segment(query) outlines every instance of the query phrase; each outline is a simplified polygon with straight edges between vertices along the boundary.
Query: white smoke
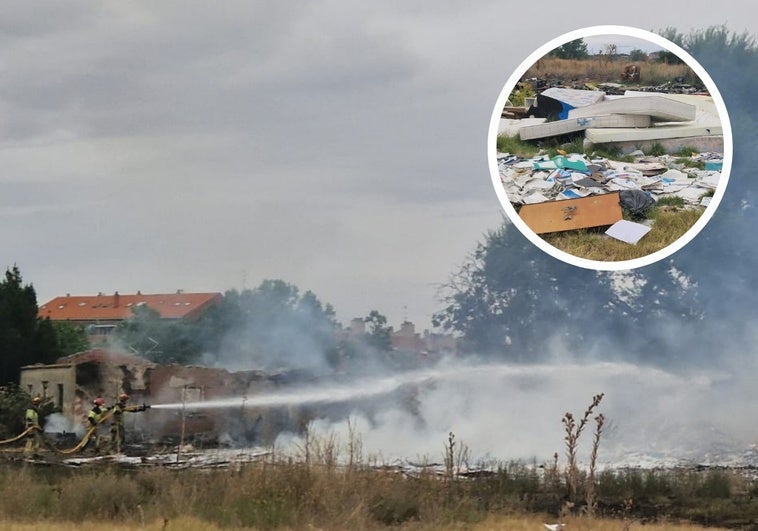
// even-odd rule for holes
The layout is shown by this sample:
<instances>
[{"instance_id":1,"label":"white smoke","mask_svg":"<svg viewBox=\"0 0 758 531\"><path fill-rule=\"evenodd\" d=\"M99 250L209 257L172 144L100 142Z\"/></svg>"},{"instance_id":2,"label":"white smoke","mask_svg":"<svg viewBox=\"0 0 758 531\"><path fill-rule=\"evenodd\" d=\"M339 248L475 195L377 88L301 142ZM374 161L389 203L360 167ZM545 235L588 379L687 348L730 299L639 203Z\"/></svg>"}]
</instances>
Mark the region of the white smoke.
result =
<instances>
[{"instance_id":1,"label":"white smoke","mask_svg":"<svg viewBox=\"0 0 758 531\"><path fill-rule=\"evenodd\" d=\"M73 420L70 420L60 413L53 413L45 417L44 422L44 432L52 434L63 433L73 433L80 437L84 435L86 430L82 424Z\"/></svg>"},{"instance_id":2,"label":"white smoke","mask_svg":"<svg viewBox=\"0 0 758 531\"><path fill-rule=\"evenodd\" d=\"M554 452L564 456L564 430L561 420L566 411L580 418L596 393L606 394L593 416L602 411L606 418L605 433L601 439L600 461L618 464L639 461L644 456L661 460L700 460L717 458L714 452L738 452L758 440L758 427L751 420L755 418L755 391L751 391L746 379L733 374L707 372L678 374L660 369L624 363L565 363L545 365L493 365L476 367L460 366L457 371L447 367L436 379L420 382L415 393L416 407L387 407L369 416L357 410L352 413L353 433L360 433L365 453L383 459L423 458L440 462L449 432L453 432L459 444L468 445L474 458L515 459L549 461ZM336 436L346 442L350 436L347 420L336 422L320 419L310 423L312 434L318 437ZM595 424L592 416L580 440L580 451L588 455ZM292 434L282 434L275 444L281 448L302 446L303 440Z\"/></svg>"}]
</instances>

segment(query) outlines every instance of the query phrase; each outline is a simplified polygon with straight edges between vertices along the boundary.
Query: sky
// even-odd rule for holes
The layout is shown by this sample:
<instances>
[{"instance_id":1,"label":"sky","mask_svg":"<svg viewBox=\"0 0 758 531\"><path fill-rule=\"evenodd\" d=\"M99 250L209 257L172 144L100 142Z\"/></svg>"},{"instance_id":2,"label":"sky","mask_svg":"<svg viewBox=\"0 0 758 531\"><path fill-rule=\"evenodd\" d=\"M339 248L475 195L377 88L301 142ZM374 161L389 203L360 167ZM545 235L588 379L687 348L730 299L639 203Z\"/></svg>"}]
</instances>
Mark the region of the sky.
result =
<instances>
[{"instance_id":1,"label":"sky","mask_svg":"<svg viewBox=\"0 0 758 531\"><path fill-rule=\"evenodd\" d=\"M162 1L107 2L53 0L37 2L5 2L0 27L0 266L19 266L25 282L33 283L40 304L63 294L205 291L252 288L265 279L283 279L333 305L341 322L379 309L396 328L407 317L422 331L439 308L438 288L462 263L487 231L498 227L503 217L487 167L487 131L495 102L510 74L538 47L566 32L593 25L620 24L653 31L673 26L683 33L721 23L735 31L758 34L758 18L743 16L752 4L726 0L714 11L712 2L692 1L687 8L643 0L633 6L576 2L567 11L563 2L542 2L538 8L520 9L503 2L399 2L366 4L332 0L301 3Z\"/></svg>"},{"instance_id":2,"label":"sky","mask_svg":"<svg viewBox=\"0 0 758 531\"><path fill-rule=\"evenodd\" d=\"M583 39L587 45L588 53L592 55L600 53L606 53L609 45L615 45L618 54L628 54L634 50L641 50L648 53L662 50L662 47L645 39L641 39L626 35L611 34L606 35L589 36ZM649 31L653 28L641 28Z\"/></svg>"}]
</instances>

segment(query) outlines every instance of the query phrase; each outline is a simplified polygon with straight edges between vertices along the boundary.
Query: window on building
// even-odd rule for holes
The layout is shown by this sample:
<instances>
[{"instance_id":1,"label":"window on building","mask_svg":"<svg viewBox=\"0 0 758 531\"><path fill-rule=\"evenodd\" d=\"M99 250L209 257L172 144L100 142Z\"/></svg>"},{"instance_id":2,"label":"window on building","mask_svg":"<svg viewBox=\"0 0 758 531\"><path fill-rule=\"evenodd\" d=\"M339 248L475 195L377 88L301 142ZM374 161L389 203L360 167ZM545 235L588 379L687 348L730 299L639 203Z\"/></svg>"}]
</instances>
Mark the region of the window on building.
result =
<instances>
[{"instance_id":1,"label":"window on building","mask_svg":"<svg viewBox=\"0 0 758 531\"><path fill-rule=\"evenodd\" d=\"M187 403L194 402L198 402L203 400L204 396L204 391L203 387L195 386L185 386L182 390L182 401Z\"/></svg>"}]
</instances>

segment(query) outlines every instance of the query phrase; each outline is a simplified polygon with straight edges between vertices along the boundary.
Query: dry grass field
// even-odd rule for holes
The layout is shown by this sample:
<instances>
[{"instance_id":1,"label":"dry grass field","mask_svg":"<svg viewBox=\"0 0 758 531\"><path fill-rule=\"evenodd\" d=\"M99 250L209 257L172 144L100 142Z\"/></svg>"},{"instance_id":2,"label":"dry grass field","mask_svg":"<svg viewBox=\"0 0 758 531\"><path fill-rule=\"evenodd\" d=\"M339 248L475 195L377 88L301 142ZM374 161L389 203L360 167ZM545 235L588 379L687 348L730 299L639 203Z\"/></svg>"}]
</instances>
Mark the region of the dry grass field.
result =
<instances>
[{"instance_id":1,"label":"dry grass field","mask_svg":"<svg viewBox=\"0 0 758 531\"><path fill-rule=\"evenodd\" d=\"M597 502L593 517L586 516L587 476L580 472L577 491L570 495L564 472L542 475L536 467L515 463L501 464L497 470L475 479L426 473L409 477L395 469L374 468L365 465L343 466L321 462L308 464L279 460L249 464L238 469L172 470L157 468L126 470L106 466L80 469L49 467L30 468L7 465L0 472L0 530L31 530L174 529L178 530L251 529L389 529L428 530L543 529L542 523L567 522L567 530L648 529L705 529L695 524L716 526L726 522L750 523L758 512L758 485L731 471L605 471L597 475L593 486ZM566 496L578 500L574 510L566 511Z\"/></svg>"},{"instance_id":2,"label":"dry grass field","mask_svg":"<svg viewBox=\"0 0 758 531\"><path fill-rule=\"evenodd\" d=\"M685 64L676 65L652 62L634 62L627 59L618 59L611 61L605 57L601 60L595 57L582 60L551 58L542 58L529 68L522 79L538 78L543 79L561 79L568 83L571 79L583 82L622 82L621 75L625 65L636 64L640 66L640 85L657 85L682 77L686 83L693 84L699 83L699 78L690 67Z\"/></svg>"},{"instance_id":3,"label":"dry grass field","mask_svg":"<svg viewBox=\"0 0 758 531\"><path fill-rule=\"evenodd\" d=\"M596 462L605 416L595 413L604 395L600 392L581 416L564 415L565 464L556 452L551 463L498 462L469 466L470 449L450 433L443 452L444 469L418 466L411 471L363 456L361 437L354 433L345 445L334 436L305 438L302 449L290 455L273 451L253 462L233 464L223 468L192 468L140 467L131 462L124 465L91 460L73 467L47 461L31 462L8 459L0 468L0 530L168 530L265 529L302 530L540 530L545 523L566 523L566 530L692 530L728 524L733 528L758 524L758 481L736 470L718 469L596 470ZM580 468L575 460L583 427L588 428L592 448L588 469ZM475 475L461 473L473 468Z\"/></svg>"},{"instance_id":4,"label":"dry grass field","mask_svg":"<svg viewBox=\"0 0 758 531\"><path fill-rule=\"evenodd\" d=\"M262 529L257 527L221 526L193 517L182 516L174 519L158 519L142 523L117 523L98 521L88 521L80 523L71 523L51 521L43 521L22 523L9 520L0 520L0 528L6 531L199 531L243 530ZM491 515L476 523L427 524L416 522L391 527L399 531L534 531L545 530L544 523L556 523L549 516L525 515ZM687 531L725 529L712 527L708 528L684 523L664 523L644 524L631 521L590 518L570 517L561 521L566 524L566 531L605 531L614 530L637 531ZM344 522L334 522L333 525L305 523L296 527L284 527L283 530L340 530L347 529ZM348 529L386 530L385 526L365 522L366 526L360 525Z\"/></svg>"}]
</instances>

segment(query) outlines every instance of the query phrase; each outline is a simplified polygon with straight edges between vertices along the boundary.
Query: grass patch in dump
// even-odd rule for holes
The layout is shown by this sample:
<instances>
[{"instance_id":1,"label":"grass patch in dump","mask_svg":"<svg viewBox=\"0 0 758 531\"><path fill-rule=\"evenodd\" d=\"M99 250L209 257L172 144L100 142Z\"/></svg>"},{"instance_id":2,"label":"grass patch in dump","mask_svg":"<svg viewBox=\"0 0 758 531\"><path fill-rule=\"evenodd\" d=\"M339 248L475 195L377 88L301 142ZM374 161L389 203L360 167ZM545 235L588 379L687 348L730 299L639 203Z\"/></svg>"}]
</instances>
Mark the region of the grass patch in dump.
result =
<instances>
[{"instance_id":1,"label":"grass patch in dump","mask_svg":"<svg viewBox=\"0 0 758 531\"><path fill-rule=\"evenodd\" d=\"M687 167L696 168L701 170L705 170L705 161L700 161L692 159L690 156L680 157L673 161L677 164L682 164Z\"/></svg>"},{"instance_id":2,"label":"grass patch in dump","mask_svg":"<svg viewBox=\"0 0 758 531\"><path fill-rule=\"evenodd\" d=\"M671 195L673 196L668 196L659 198L657 202L657 207L668 206L680 208L684 207L684 199L681 197Z\"/></svg>"},{"instance_id":3,"label":"grass patch in dump","mask_svg":"<svg viewBox=\"0 0 758 531\"><path fill-rule=\"evenodd\" d=\"M702 209L680 209L675 207L657 206L649 211L648 218L653 221L652 228L635 246L604 235L606 227L554 233L542 235L543 239L552 246L578 257L600 261L625 261L645 256L664 248L676 241L702 216Z\"/></svg>"},{"instance_id":4,"label":"grass patch in dump","mask_svg":"<svg viewBox=\"0 0 758 531\"><path fill-rule=\"evenodd\" d=\"M509 153L512 155L518 155L526 158L530 158L536 154L539 149L534 144L521 140L518 135L511 136L503 135L498 135L497 140L497 151L503 153Z\"/></svg>"}]
</instances>

